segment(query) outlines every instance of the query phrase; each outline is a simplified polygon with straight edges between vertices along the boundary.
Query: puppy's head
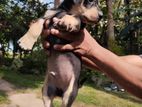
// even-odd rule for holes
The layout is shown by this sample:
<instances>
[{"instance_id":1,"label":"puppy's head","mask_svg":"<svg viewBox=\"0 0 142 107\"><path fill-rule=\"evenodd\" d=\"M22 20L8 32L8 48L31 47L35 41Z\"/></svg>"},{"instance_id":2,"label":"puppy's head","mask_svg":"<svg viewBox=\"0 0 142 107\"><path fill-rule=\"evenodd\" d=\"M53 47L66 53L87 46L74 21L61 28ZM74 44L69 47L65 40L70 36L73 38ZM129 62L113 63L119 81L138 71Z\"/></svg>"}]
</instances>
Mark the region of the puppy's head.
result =
<instances>
[{"instance_id":1,"label":"puppy's head","mask_svg":"<svg viewBox=\"0 0 142 107\"><path fill-rule=\"evenodd\" d=\"M98 0L73 0L74 4L73 4L71 9L70 12L72 14L74 14L80 16L83 22L86 23L92 23L92 24L96 23L101 19L103 14L99 7L98 6Z\"/></svg>"}]
</instances>

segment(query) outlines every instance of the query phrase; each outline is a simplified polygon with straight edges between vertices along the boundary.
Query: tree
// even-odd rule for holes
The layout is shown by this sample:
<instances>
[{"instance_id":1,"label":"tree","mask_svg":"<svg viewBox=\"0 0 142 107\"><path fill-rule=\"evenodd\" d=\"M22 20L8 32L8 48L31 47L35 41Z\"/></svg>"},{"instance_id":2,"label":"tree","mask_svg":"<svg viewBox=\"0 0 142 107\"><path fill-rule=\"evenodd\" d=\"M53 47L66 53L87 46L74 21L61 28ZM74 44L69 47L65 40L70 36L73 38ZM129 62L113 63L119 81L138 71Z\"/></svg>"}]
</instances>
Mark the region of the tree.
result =
<instances>
[{"instance_id":1,"label":"tree","mask_svg":"<svg viewBox=\"0 0 142 107\"><path fill-rule=\"evenodd\" d=\"M31 21L40 17L44 14L47 9L47 4L43 4L37 0L6 0L2 0L1 4L0 5L0 30L1 28L0 33L1 40L0 38L0 43L4 49L8 48L9 44L9 41L11 41L13 45L13 57L15 57L15 54L16 52L21 50L17 43L17 41L28 29L29 24Z\"/></svg>"},{"instance_id":2,"label":"tree","mask_svg":"<svg viewBox=\"0 0 142 107\"><path fill-rule=\"evenodd\" d=\"M107 12L107 28L106 32L107 40L107 45L108 49L110 49L111 50L115 44L114 30L114 26L113 13L113 2L112 1L114 0L106 0Z\"/></svg>"},{"instance_id":3,"label":"tree","mask_svg":"<svg viewBox=\"0 0 142 107\"><path fill-rule=\"evenodd\" d=\"M57 8L59 6L60 2L60 0L54 0L54 8Z\"/></svg>"}]
</instances>

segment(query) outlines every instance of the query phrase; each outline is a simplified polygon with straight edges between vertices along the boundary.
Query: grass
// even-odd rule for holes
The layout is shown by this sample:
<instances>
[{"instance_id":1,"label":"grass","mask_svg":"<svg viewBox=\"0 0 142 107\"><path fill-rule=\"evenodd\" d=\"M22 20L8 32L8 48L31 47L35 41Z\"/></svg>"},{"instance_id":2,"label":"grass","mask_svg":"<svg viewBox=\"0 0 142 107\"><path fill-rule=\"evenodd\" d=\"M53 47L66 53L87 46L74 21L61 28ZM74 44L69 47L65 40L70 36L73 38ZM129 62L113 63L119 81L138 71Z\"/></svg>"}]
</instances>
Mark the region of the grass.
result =
<instances>
[{"instance_id":1,"label":"grass","mask_svg":"<svg viewBox=\"0 0 142 107\"><path fill-rule=\"evenodd\" d=\"M103 90L94 88L94 87L87 86L83 86L79 91L79 93L77 97L76 101L85 103L87 106L88 104L95 105L97 107L142 107L142 101L141 101L133 96L130 95L126 93L116 92L107 92Z\"/></svg>"},{"instance_id":2,"label":"grass","mask_svg":"<svg viewBox=\"0 0 142 107\"><path fill-rule=\"evenodd\" d=\"M8 103L9 102L8 97L5 93L6 92L0 91L0 104Z\"/></svg>"},{"instance_id":3,"label":"grass","mask_svg":"<svg viewBox=\"0 0 142 107\"><path fill-rule=\"evenodd\" d=\"M142 102L138 99L133 96L132 96L127 93L113 92L109 92L102 90L104 89L99 89L92 86L94 85L90 85L86 84L81 88L80 87L79 92L74 105L73 107L142 107ZM44 77L43 76L35 75L25 75L12 71L11 71L7 69L0 69L0 78L2 78L8 81L13 84L17 87L21 89L29 89L34 90L32 89L41 90L41 87L43 84ZM3 102L1 103L5 102L6 103L8 101L7 96L5 93L0 91L0 103ZM59 107L59 104L62 102L58 99L56 99L54 103L55 105L55 107ZM39 91L38 91L39 93L41 92ZM82 105L84 106L81 106Z\"/></svg>"},{"instance_id":4,"label":"grass","mask_svg":"<svg viewBox=\"0 0 142 107\"><path fill-rule=\"evenodd\" d=\"M107 92L101 89L98 89L89 85L88 87L88 85L84 85L79 91L78 95L74 104L73 107L142 107L142 101L140 101L140 99L135 98L137 97L132 96L127 93L117 92ZM61 99L57 98L58 99L55 99L54 103L55 107L59 107L59 106L61 103Z\"/></svg>"},{"instance_id":5,"label":"grass","mask_svg":"<svg viewBox=\"0 0 142 107\"><path fill-rule=\"evenodd\" d=\"M26 75L19 73L18 73L14 71L12 71L8 69L4 69L0 68L0 78L2 78L8 81L16 86L16 87L25 89L28 88L34 88L32 89L37 88L42 87L40 86L44 83L43 82L44 77L40 75Z\"/></svg>"}]
</instances>

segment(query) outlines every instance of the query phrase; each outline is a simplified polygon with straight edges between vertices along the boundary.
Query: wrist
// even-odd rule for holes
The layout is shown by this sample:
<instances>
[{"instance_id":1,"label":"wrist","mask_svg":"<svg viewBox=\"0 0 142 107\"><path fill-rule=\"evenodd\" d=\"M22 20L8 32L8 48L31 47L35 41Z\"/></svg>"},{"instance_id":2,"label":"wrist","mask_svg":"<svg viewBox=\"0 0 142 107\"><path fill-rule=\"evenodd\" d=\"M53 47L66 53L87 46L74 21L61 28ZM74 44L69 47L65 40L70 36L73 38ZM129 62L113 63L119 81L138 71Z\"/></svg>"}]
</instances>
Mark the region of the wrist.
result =
<instances>
[{"instance_id":1,"label":"wrist","mask_svg":"<svg viewBox=\"0 0 142 107\"><path fill-rule=\"evenodd\" d=\"M94 56L98 50L99 50L101 46L96 42L92 42L91 46L88 48L87 56L90 57L94 57Z\"/></svg>"}]
</instances>

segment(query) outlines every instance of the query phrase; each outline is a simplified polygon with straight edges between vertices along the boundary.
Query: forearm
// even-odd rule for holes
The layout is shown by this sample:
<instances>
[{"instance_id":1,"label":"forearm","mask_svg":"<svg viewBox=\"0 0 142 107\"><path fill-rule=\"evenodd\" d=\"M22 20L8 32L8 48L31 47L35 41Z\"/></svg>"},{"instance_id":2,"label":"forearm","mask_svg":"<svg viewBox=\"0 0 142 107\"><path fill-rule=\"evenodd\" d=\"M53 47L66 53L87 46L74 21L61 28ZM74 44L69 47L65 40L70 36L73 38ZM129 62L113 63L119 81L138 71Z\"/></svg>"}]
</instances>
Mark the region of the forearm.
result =
<instances>
[{"instance_id":1,"label":"forearm","mask_svg":"<svg viewBox=\"0 0 142 107\"><path fill-rule=\"evenodd\" d=\"M125 56L120 56L118 57L127 63L132 64L134 67L134 65L138 67L141 67L142 69L142 58L138 55L129 55ZM87 67L91 69L95 69L100 70L100 69L94 62L87 58L86 57L82 57L83 64L87 66Z\"/></svg>"},{"instance_id":2,"label":"forearm","mask_svg":"<svg viewBox=\"0 0 142 107\"><path fill-rule=\"evenodd\" d=\"M115 81L118 83L128 91L135 95L136 96L140 98L142 98L142 69L139 67L131 64L124 61L119 57L111 52L102 47L98 45L98 46L95 47L92 53L93 54L88 57L99 67L97 68L99 68L103 71L110 77Z\"/></svg>"},{"instance_id":3,"label":"forearm","mask_svg":"<svg viewBox=\"0 0 142 107\"><path fill-rule=\"evenodd\" d=\"M92 69L100 70L100 68L98 68L98 67L94 62L89 59L85 57L83 57L81 58L84 65L89 68Z\"/></svg>"},{"instance_id":4,"label":"forearm","mask_svg":"<svg viewBox=\"0 0 142 107\"><path fill-rule=\"evenodd\" d=\"M141 57L138 55L128 55L126 56L120 56L120 58L124 61L128 63L142 68L142 57Z\"/></svg>"}]
</instances>

